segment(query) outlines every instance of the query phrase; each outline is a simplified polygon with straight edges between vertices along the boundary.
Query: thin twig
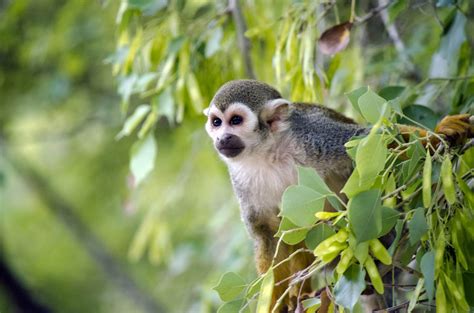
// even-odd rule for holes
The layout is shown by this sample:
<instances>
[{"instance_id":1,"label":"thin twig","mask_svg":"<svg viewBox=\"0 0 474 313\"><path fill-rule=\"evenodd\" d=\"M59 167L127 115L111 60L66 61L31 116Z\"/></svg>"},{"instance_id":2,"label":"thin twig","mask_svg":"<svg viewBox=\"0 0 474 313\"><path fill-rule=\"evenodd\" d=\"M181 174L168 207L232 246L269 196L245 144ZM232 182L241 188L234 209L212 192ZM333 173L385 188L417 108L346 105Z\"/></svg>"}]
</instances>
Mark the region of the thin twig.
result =
<instances>
[{"instance_id":1,"label":"thin twig","mask_svg":"<svg viewBox=\"0 0 474 313\"><path fill-rule=\"evenodd\" d=\"M381 10L380 15L381 19L390 38L393 42L395 47L403 62L407 68L409 72L418 82L421 78L414 63L412 61L407 51L404 43L402 40L394 23L390 23L390 19L387 10ZM379 6L380 7L384 6L389 4L390 0L378 0Z\"/></svg>"},{"instance_id":2,"label":"thin twig","mask_svg":"<svg viewBox=\"0 0 474 313\"><path fill-rule=\"evenodd\" d=\"M379 6L373 9L367 13L364 17L360 18L356 18L356 22L353 24L359 25L364 23L385 9L393 3L389 3Z\"/></svg>"},{"instance_id":3,"label":"thin twig","mask_svg":"<svg viewBox=\"0 0 474 313\"><path fill-rule=\"evenodd\" d=\"M392 197L396 195L400 192L403 191L417 179L422 175L419 174L417 174L411 178L407 183L403 185L391 192L387 194L381 198L382 201Z\"/></svg>"},{"instance_id":4,"label":"thin twig","mask_svg":"<svg viewBox=\"0 0 474 313\"><path fill-rule=\"evenodd\" d=\"M410 202L413 198L417 196L417 195L422 189L422 187L420 187L417 189L405 199L398 204L396 205L394 209L398 209L402 207L406 204Z\"/></svg>"},{"instance_id":5,"label":"thin twig","mask_svg":"<svg viewBox=\"0 0 474 313\"><path fill-rule=\"evenodd\" d=\"M245 33L247 29L247 27L239 4L239 0L230 0L228 5L234 21L236 30L238 43L242 56L244 63L246 76L252 79L256 79L250 54L250 41L245 37Z\"/></svg>"},{"instance_id":6,"label":"thin twig","mask_svg":"<svg viewBox=\"0 0 474 313\"><path fill-rule=\"evenodd\" d=\"M450 77L436 77L428 78L428 81L454 81L465 80L474 79L474 75L471 75L469 76Z\"/></svg>"},{"instance_id":7,"label":"thin twig","mask_svg":"<svg viewBox=\"0 0 474 313\"><path fill-rule=\"evenodd\" d=\"M374 313L384 313L393 311L407 307L408 307L409 303L409 301L408 301L399 305L388 308L377 310L371 311Z\"/></svg>"}]
</instances>

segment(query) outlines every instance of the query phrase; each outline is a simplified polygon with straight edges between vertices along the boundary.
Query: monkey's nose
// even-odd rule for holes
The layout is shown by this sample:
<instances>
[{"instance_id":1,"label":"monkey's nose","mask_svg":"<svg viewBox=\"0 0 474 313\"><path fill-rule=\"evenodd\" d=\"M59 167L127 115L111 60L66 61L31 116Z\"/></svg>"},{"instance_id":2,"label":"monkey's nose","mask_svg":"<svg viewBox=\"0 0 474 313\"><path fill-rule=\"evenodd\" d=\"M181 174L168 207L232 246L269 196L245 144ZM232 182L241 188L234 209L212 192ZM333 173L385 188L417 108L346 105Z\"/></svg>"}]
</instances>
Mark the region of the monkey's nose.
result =
<instances>
[{"instance_id":1,"label":"monkey's nose","mask_svg":"<svg viewBox=\"0 0 474 313\"><path fill-rule=\"evenodd\" d=\"M224 134L219 140L220 144L224 146L228 145L228 144L233 141L238 137L232 134Z\"/></svg>"},{"instance_id":2,"label":"monkey's nose","mask_svg":"<svg viewBox=\"0 0 474 313\"><path fill-rule=\"evenodd\" d=\"M221 138L217 140L216 144L216 148L218 149L221 154L227 157L234 157L241 153L245 147L244 143L243 142L238 136L231 134L224 134Z\"/></svg>"}]
</instances>

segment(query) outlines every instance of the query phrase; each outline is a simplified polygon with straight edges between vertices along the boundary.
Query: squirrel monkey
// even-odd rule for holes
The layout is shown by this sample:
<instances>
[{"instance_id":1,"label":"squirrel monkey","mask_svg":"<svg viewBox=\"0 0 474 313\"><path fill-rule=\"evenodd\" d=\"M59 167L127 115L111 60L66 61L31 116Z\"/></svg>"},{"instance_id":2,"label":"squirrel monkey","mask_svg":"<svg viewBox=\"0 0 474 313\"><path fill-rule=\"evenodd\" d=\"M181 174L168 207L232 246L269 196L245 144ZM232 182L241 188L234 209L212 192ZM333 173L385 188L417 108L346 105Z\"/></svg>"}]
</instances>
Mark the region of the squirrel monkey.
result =
<instances>
[{"instance_id":1,"label":"squirrel monkey","mask_svg":"<svg viewBox=\"0 0 474 313\"><path fill-rule=\"evenodd\" d=\"M371 129L360 125L333 110L317 105L291 102L283 98L278 91L266 84L255 80L235 80L225 84L219 89L204 113L208 118L205 128L212 140L217 151L228 167L233 187L241 208L241 216L255 244L255 256L257 271L261 274L265 273L271 265L278 239L274 237L280 225L279 209L281 197L287 187L297 183L297 166L313 167L335 193L339 193L353 170L352 160L346 153L344 145L354 136L367 134ZM437 127L436 131L454 141L473 136L474 128L469 121L469 115L447 116ZM275 282L281 281L313 263L314 257L312 253L300 253L293 258L275 269ZM276 262L281 261L298 248L281 243ZM419 131L421 136L426 135L425 131L415 127L399 125L400 132L405 136L414 131ZM287 281L275 287L273 295L273 305L288 286ZM286 305L291 305L290 298L299 291L294 289L286 300ZM311 292L309 284L302 286L304 292Z\"/></svg>"}]
</instances>

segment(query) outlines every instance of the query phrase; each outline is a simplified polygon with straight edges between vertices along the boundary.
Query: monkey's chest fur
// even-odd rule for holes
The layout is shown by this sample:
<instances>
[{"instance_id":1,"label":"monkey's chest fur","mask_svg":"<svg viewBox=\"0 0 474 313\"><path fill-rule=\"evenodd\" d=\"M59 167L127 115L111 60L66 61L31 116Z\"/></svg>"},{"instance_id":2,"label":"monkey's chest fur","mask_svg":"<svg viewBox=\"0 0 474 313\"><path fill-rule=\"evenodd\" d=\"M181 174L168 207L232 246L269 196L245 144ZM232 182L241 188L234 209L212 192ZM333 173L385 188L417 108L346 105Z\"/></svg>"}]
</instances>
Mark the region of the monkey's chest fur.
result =
<instances>
[{"instance_id":1,"label":"monkey's chest fur","mask_svg":"<svg viewBox=\"0 0 474 313\"><path fill-rule=\"evenodd\" d=\"M321 162L313 162L314 158L307 155L307 150L290 140L281 142L276 148L258 156L248 157L235 162L228 163L231 180L241 208L241 215L251 236L255 238L262 237L272 238L278 229L280 222L279 215L281 199L286 188L297 183L297 166L314 167L327 183L330 188L338 192L350 174L351 165L349 158L327 159ZM343 173L333 169L348 169Z\"/></svg>"},{"instance_id":2,"label":"monkey's chest fur","mask_svg":"<svg viewBox=\"0 0 474 313\"><path fill-rule=\"evenodd\" d=\"M258 156L247 157L241 160L234 162L228 164L231 178L234 189L239 201L241 209L241 215L250 233L253 237L258 236L261 231L272 232L272 238L279 225L279 220L278 216L281 197L286 188L291 185L297 183L297 165L301 165L301 161L302 155L294 145L290 142L286 142L285 145L278 145L278 147Z\"/></svg>"}]
</instances>

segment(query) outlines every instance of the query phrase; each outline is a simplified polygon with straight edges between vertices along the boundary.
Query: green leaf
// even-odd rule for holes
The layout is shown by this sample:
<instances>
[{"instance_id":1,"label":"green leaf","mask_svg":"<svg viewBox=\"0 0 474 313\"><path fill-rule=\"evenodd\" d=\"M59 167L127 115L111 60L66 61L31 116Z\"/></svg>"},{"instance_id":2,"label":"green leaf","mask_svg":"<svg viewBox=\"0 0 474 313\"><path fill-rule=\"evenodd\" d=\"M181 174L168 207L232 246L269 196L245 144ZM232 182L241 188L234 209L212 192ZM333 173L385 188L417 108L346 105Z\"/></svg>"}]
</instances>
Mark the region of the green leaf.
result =
<instances>
[{"instance_id":1,"label":"green leaf","mask_svg":"<svg viewBox=\"0 0 474 313\"><path fill-rule=\"evenodd\" d=\"M383 206L381 209L382 221L382 229L380 233L379 233L377 237L380 237L385 235L390 232L390 230L394 227L397 222L400 215L400 214L397 210L387 207Z\"/></svg>"},{"instance_id":2,"label":"green leaf","mask_svg":"<svg viewBox=\"0 0 474 313\"><path fill-rule=\"evenodd\" d=\"M287 218L297 226L303 227L312 225L316 220L315 213L323 210L325 200L324 196L310 188L305 186L290 186L284 193L282 199L282 206L281 215Z\"/></svg>"},{"instance_id":3,"label":"green leaf","mask_svg":"<svg viewBox=\"0 0 474 313\"><path fill-rule=\"evenodd\" d=\"M409 240L411 245L413 245L417 243L421 238L428 230L428 226L426 220L424 210L424 208L420 208L416 209L414 214L411 220L408 224L409 234Z\"/></svg>"},{"instance_id":4,"label":"green leaf","mask_svg":"<svg viewBox=\"0 0 474 313\"><path fill-rule=\"evenodd\" d=\"M196 78L194 74L193 73L189 73L186 82L186 84L188 91L189 96L193 107L197 113L201 114L203 109L203 100L199 86Z\"/></svg>"},{"instance_id":5,"label":"green leaf","mask_svg":"<svg viewBox=\"0 0 474 313\"><path fill-rule=\"evenodd\" d=\"M297 230L298 226L292 223L288 218L284 217L283 217L280 224L277 234L274 236L281 237L282 237L282 240L286 243L290 245L293 245L298 243L302 241L306 238L306 234L308 233L308 229L298 229Z\"/></svg>"},{"instance_id":6,"label":"green leaf","mask_svg":"<svg viewBox=\"0 0 474 313\"><path fill-rule=\"evenodd\" d=\"M431 77L449 77L458 75L458 65L461 47L466 41L466 26L467 18L460 10L456 10L456 14L452 23L447 23L439 46L439 50L433 55L429 75Z\"/></svg>"},{"instance_id":7,"label":"green leaf","mask_svg":"<svg viewBox=\"0 0 474 313\"><path fill-rule=\"evenodd\" d=\"M134 112L131 116L127 118L122 129L117 135L114 139L118 140L122 138L131 134L144 118L150 111L150 106L146 104L142 104L137 107Z\"/></svg>"},{"instance_id":8,"label":"green leaf","mask_svg":"<svg viewBox=\"0 0 474 313\"><path fill-rule=\"evenodd\" d=\"M359 172L355 169L349 178L341 191L341 192L345 193L349 198L355 197L354 196L361 192L369 189L374 183L373 181L369 180L367 180L361 183L360 181Z\"/></svg>"},{"instance_id":9,"label":"green leaf","mask_svg":"<svg viewBox=\"0 0 474 313\"><path fill-rule=\"evenodd\" d=\"M358 102L359 107L363 117L370 123L374 124L378 122L382 116L388 116L389 110L388 105L386 100L375 93L369 88L366 93L359 97Z\"/></svg>"},{"instance_id":10,"label":"green leaf","mask_svg":"<svg viewBox=\"0 0 474 313\"><path fill-rule=\"evenodd\" d=\"M423 169L423 180L422 184L423 188L422 190L423 202L424 207L427 208L430 206L431 202L431 191L432 185L431 181L432 171L432 163L431 156L429 150L427 150L426 156Z\"/></svg>"},{"instance_id":11,"label":"green leaf","mask_svg":"<svg viewBox=\"0 0 474 313\"><path fill-rule=\"evenodd\" d=\"M372 185L378 174L384 167L388 150L384 142L382 135L376 134L370 134L370 135L361 140L356 155L356 169L359 174L359 185Z\"/></svg>"},{"instance_id":12,"label":"green leaf","mask_svg":"<svg viewBox=\"0 0 474 313\"><path fill-rule=\"evenodd\" d=\"M171 125L174 125L175 117L175 104L171 89L171 87L168 87L160 93L157 97L153 98L153 103L157 109L159 116L165 116L168 121Z\"/></svg>"},{"instance_id":13,"label":"green leaf","mask_svg":"<svg viewBox=\"0 0 474 313\"><path fill-rule=\"evenodd\" d=\"M235 312L244 313L250 313L250 308L249 310L248 305L242 312L241 309L244 305L246 300L244 299L238 299L223 304L223 305L218 308L217 313L237 313Z\"/></svg>"},{"instance_id":14,"label":"green leaf","mask_svg":"<svg viewBox=\"0 0 474 313\"><path fill-rule=\"evenodd\" d=\"M305 243L308 249L313 250L323 241L331 236L335 234L335 231L330 227L326 224L322 223L317 225L312 229L308 232L305 241Z\"/></svg>"},{"instance_id":15,"label":"green leaf","mask_svg":"<svg viewBox=\"0 0 474 313\"><path fill-rule=\"evenodd\" d=\"M270 268L266 274L265 275L263 279L258 300L257 305L256 313L268 313L270 310L274 285L274 276L273 269Z\"/></svg>"},{"instance_id":16,"label":"green leaf","mask_svg":"<svg viewBox=\"0 0 474 313\"><path fill-rule=\"evenodd\" d=\"M320 307L321 303L321 300L322 299L314 297L316 298L310 298L302 301L302 304L305 311L303 312L310 313L314 313Z\"/></svg>"},{"instance_id":17,"label":"green leaf","mask_svg":"<svg viewBox=\"0 0 474 313\"><path fill-rule=\"evenodd\" d=\"M406 182L409 178L411 178L414 173L418 171L418 169L421 165L421 160L425 153L425 151L423 147L419 142L418 140L415 144L411 145L408 151L407 150L407 155L409 159L406 175L404 177ZM412 135L414 136L410 136L410 140L416 140L416 136Z\"/></svg>"},{"instance_id":18,"label":"green leaf","mask_svg":"<svg viewBox=\"0 0 474 313\"><path fill-rule=\"evenodd\" d=\"M389 99L388 104L391 109L392 110L399 114L403 114L402 105L400 98L396 98L391 100L390 101Z\"/></svg>"},{"instance_id":19,"label":"green leaf","mask_svg":"<svg viewBox=\"0 0 474 313\"><path fill-rule=\"evenodd\" d=\"M138 78L134 86L134 90L137 92L143 92L147 90L152 81L157 79L158 78L158 74L156 73L145 73Z\"/></svg>"},{"instance_id":20,"label":"green leaf","mask_svg":"<svg viewBox=\"0 0 474 313\"><path fill-rule=\"evenodd\" d=\"M359 107L358 102L359 98L368 91L368 87L361 87L351 92L346 94L346 95L349 99L353 107L356 111L362 115L362 113Z\"/></svg>"},{"instance_id":21,"label":"green leaf","mask_svg":"<svg viewBox=\"0 0 474 313\"><path fill-rule=\"evenodd\" d=\"M144 15L153 15L160 10L166 7L167 3L167 0L127 0L128 7L133 9L137 9L141 11Z\"/></svg>"},{"instance_id":22,"label":"green leaf","mask_svg":"<svg viewBox=\"0 0 474 313\"><path fill-rule=\"evenodd\" d=\"M433 300L434 294L434 277L435 279L434 272L434 261L435 255L433 251L429 251L424 254L421 260L420 265L421 271L423 275L424 279L425 287L427 293L429 301Z\"/></svg>"},{"instance_id":23,"label":"green leaf","mask_svg":"<svg viewBox=\"0 0 474 313\"><path fill-rule=\"evenodd\" d=\"M217 285L213 288L219 295L222 301L229 301L233 300L243 292L247 285L243 278L233 272L226 272L220 279Z\"/></svg>"},{"instance_id":24,"label":"green leaf","mask_svg":"<svg viewBox=\"0 0 474 313\"><path fill-rule=\"evenodd\" d=\"M215 27L210 33L206 44L205 53L205 58L209 58L215 54L220 48L221 41L223 37L223 32L222 27Z\"/></svg>"},{"instance_id":25,"label":"green leaf","mask_svg":"<svg viewBox=\"0 0 474 313\"><path fill-rule=\"evenodd\" d=\"M167 54L170 55L174 55L179 51L180 51L186 41L186 37L181 35L173 38L170 42L167 49Z\"/></svg>"},{"instance_id":26,"label":"green leaf","mask_svg":"<svg viewBox=\"0 0 474 313\"><path fill-rule=\"evenodd\" d=\"M453 176L452 171L453 167L449 156L446 156L443 161L442 163L441 170L441 177L443 188L444 193L447 200L449 204L453 204L456 200L456 193L454 185Z\"/></svg>"},{"instance_id":27,"label":"green leaf","mask_svg":"<svg viewBox=\"0 0 474 313\"><path fill-rule=\"evenodd\" d=\"M123 108L127 108L130 98L134 91L134 87L139 75L134 74L131 74L131 75L123 77L119 77L118 80L118 92L121 96L122 100L122 104ZM122 111L126 113L126 109Z\"/></svg>"},{"instance_id":28,"label":"green leaf","mask_svg":"<svg viewBox=\"0 0 474 313\"><path fill-rule=\"evenodd\" d=\"M359 265L354 264L349 267L339 279L334 287L334 292L335 302L340 305L351 310L357 302L359 298L366 286L365 281L365 270Z\"/></svg>"},{"instance_id":29,"label":"green leaf","mask_svg":"<svg viewBox=\"0 0 474 313\"><path fill-rule=\"evenodd\" d=\"M431 109L425 106L415 104L407 107L403 109L403 114L413 120L423 125L431 130L434 130L436 126L439 119L439 116L434 113ZM413 125L418 126L406 118L402 118L399 122L402 124Z\"/></svg>"},{"instance_id":30,"label":"green leaf","mask_svg":"<svg viewBox=\"0 0 474 313\"><path fill-rule=\"evenodd\" d=\"M388 101L391 100L392 100L400 96L406 88L407 87L401 86L388 86L383 88L378 92L379 96Z\"/></svg>"},{"instance_id":31,"label":"green leaf","mask_svg":"<svg viewBox=\"0 0 474 313\"><path fill-rule=\"evenodd\" d=\"M380 200L381 191L377 189L373 189L359 193L354 198L350 199L348 206L349 206L349 222L358 242L361 242L376 238L382 230L382 219L381 198Z\"/></svg>"},{"instance_id":32,"label":"green leaf","mask_svg":"<svg viewBox=\"0 0 474 313\"><path fill-rule=\"evenodd\" d=\"M257 278L247 287L246 295L245 295L247 299L249 299L251 298L260 290L263 279L263 276L261 276Z\"/></svg>"},{"instance_id":33,"label":"green leaf","mask_svg":"<svg viewBox=\"0 0 474 313\"><path fill-rule=\"evenodd\" d=\"M332 192L327 186L324 181L319 175L316 170L312 168L298 167L298 181L299 185L306 186L323 195L332 194Z\"/></svg>"},{"instance_id":34,"label":"green leaf","mask_svg":"<svg viewBox=\"0 0 474 313\"><path fill-rule=\"evenodd\" d=\"M154 167L154 163L155 161L157 148L153 134L150 134L142 140L138 141L132 146L131 151L130 170L134 177L135 181L135 185L138 186L146 177L150 173Z\"/></svg>"}]
</instances>

